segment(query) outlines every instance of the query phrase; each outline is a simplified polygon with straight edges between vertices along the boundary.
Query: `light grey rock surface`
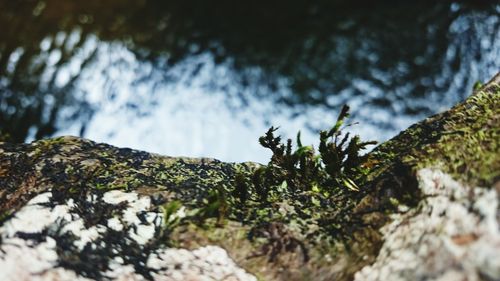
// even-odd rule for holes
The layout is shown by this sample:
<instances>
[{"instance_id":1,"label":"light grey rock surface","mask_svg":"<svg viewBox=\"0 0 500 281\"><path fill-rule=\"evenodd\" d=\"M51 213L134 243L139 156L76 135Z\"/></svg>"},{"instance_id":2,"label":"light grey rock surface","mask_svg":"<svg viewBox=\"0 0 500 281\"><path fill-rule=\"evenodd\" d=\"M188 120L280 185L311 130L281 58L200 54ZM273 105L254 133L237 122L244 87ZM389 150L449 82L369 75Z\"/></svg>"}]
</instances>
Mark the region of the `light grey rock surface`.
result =
<instances>
[{"instance_id":1,"label":"light grey rock surface","mask_svg":"<svg viewBox=\"0 0 500 281\"><path fill-rule=\"evenodd\" d=\"M52 192L46 192L38 195L31 200L0 228L0 236L2 240L0 247L0 280L5 281L36 280L92 280L99 276L113 280L148 280L136 270L139 264L143 270L150 272L152 280L256 280L256 278L239 268L223 248L209 245L192 250L170 248L159 246L150 251L143 261L133 262L128 259L138 258L123 253L127 250L116 247L106 248L103 244L110 243L109 231L126 232L120 239L130 240L137 249L146 249L163 223L163 214L157 209L152 209L151 199L133 192L107 191L101 198L89 196L86 201L91 205L99 201L111 205L122 205L122 210L103 222L87 227L72 198L59 204L53 203ZM95 253L91 249L101 249L99 258L108 259L107 268L95 268L95 275L88 278L68 268L61 267L61 262L70 263L63 256L71 253L64 252L62 248L73 248L73 254L87 252L90 260ZM181 216L180 210L174 215Z\"/></svg>"},{"instance_id":2,"label":"light grey rock surface","mask_svg":"<svg viewBox=\"0 0 500 281\"><path fill-rule=\"evenodd\" d=\"M384 243L374 264L365 267L355 275L355 281L370 280L438 280L442 281L469 280L500 280L500 262L499 195L495 187L491 189L465 186L455 181L448 175L438 170L424 169L418 172L419 187L425 199L421 201L418 207L408 211L401 205L401 213L392 215L392 222L385 226L381 230L384 236Z\"/></svg>"}]
</instances>

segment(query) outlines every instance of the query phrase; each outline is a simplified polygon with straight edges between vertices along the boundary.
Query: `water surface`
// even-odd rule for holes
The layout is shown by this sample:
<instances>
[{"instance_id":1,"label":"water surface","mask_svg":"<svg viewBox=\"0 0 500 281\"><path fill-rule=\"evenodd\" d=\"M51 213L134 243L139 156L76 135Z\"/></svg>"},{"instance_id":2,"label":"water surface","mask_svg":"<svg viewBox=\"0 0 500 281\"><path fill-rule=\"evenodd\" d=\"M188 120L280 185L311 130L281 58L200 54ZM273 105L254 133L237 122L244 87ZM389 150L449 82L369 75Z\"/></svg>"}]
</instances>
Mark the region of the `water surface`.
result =
<instances>
[{"instance_id":1,"label":"water surface","mask_svg":"<svg viewBox=\"0 0 500 281\"><path fill-rule=\"evenodd\" d=\"M230 1L91 0L65 1L0 1L0 129L11 134L16 141L29 141L43 137L70 134L110 143L171 155L206 156L229 161L266 161L267 152L258 146L257 139L270 125L281 126L282 134L292 137L301 129L305 142L314 142L317 130L330 127L343 103L352 106L353 120L360 123L352 129L367 139L385 140L420 119L443 110L464 99L476 81L485 81L500 69L500 5L492 1L420 1L413 3L390 1Z\"/></svg>"}]
</instances>

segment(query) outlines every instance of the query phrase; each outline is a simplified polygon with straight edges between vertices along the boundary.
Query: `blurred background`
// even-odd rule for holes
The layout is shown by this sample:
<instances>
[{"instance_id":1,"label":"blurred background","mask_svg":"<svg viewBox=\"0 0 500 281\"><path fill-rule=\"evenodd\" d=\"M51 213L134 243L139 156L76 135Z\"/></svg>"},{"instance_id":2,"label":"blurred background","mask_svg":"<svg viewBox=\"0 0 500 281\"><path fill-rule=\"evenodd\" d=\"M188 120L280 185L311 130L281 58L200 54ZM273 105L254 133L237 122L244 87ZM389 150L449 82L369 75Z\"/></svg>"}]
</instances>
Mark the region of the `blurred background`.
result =
<instances>
[{"instance_id":1,"label":"blurred background","mask_svg":"<svg viewBox=\"0 0 500 281\"><path fill-rule=\"evenodd\" d=\"M351 129L366 139L384 141L418 120L446 109L467 97L476 81L485 82L500 69L500 3L496 1L427 1L261 0L247 1L213 0L67 0L0 0L0 130L20 142L61 135L76 135L99 141L173 156L212 157L227 161L250 161L267 162L269 154L257 141L270 125L280 126L280 134L292 138L300 129L304 143L316 143L317 130L330 128L343 104L351 105L353 120L360 123Z\"/></svg>"}]
</instances>

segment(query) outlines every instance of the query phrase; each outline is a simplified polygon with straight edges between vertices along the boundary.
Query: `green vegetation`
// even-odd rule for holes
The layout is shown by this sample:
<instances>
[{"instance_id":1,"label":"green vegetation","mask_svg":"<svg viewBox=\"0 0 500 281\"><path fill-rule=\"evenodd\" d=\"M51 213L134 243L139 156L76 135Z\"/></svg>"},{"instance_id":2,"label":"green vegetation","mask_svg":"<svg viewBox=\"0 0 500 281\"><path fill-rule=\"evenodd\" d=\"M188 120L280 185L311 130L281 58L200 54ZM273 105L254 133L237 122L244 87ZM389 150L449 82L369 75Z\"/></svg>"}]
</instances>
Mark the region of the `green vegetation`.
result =
<instances>
[{"instance_id":1,"label":"green vegetation","mask_svg":"<svg viewBox=\"0 0 500 281\"><path fill-rule=\"evenodd\" d=\"M353 192L359 191L359 186L363 185L369 170L364 164L368 156L360 156L360 151L376 142L362 142L358 136L350 137L349 133L343 134L344 124L349 115L349 107L343 106L336 123L329 131L320 131L319 155L312 146L304 146L298 133L295 151L289 138L284 145L280 136L274 137L275 128L271 127L265 135L259 139L262 146L271 150L273 154L267 166L260 167L251 175L252 185L247 185L250 194L245 194L241 189L242 183L236 184L240 189L237 193L245 195L239 198L239 203L247 208L246 219L254 221L256 235L262 234L263 227L268 233L277 232L269 230L276 228L285 233L292 233L297 237L317 237L323 236L328 239L339 240L349 237L351 223L349 213L352 209L354 202L350 201ZM289 239L289 243L294 244L290 248L300 247L304 253L305 247L294 238Z\"/></svg>"},{"instance_id":2,"label":"green vegetation","mask_svg":"<svg viewBox=\"0 0 500 281\"><path fill-rule=\"evenodd\" d=\"M342 242L352 238L353 231L362 225L355 222L352 211L357 202L352 200L364 184L370 169L362 164L368 161L368 155L361 156L360 152L373 142L362 142L358 136L351 137L343 132L345 120L349 115L349 108L344 106L334 126L328 131L320 132L319 154L310 146L301 145L300 132L297 137L297 144L295 149L290 139L284 144L279 136L274 135L276 129L272 127L259 140L262 146L271 150L273 154L268 165L259 167L253 171L246 169L239 170L235 175L233 184L218 186L208 191L207 197L202 198L197 210L192 213L193 217L186 217L184 221L213 221L209 218L216 218L216 226L223 225L225 219L239 222L250 227L248 235L251 241L262 241L262 249L252 256L266 255L273 262L280 253L287 251L301 253L305 262L309 257L305 240L314 243L319 241Z\"/></svg>"},{"instance_id":3,"label":"green vegetation","mask_svg":"<svg viewBox=\"0 0 500 281\"><path fill-rule=\"evenodd\" d=\"M497 87L492 94L480 90L463 104L453 110L461 113L455 115L443 124L445 134L440 134L437 141L426 146L426 150L416 151L412 154L403 159L408 162L413 162L417 168L430 167L437 167L459 179L472 184L486 187L490 187L500 178L500 87Z\"/></svg>"},{"instance_id":4,"label":"green vegetation","mask_svg":"<svg viewBox=\"0 0 500 281\"><path fill-rule=\"evenodd\" d=\"M300 139L300 132L297 136L297 148L292 153L292 140L288 140L286 145L281 143L281 137L274 137L275 128L271 127L264 137L259 138L260 144L273 152L271 160L267 166L259 169L254 176L254 183L257 193L261 196L260 200L266 200L269 188L278 186L293 193L308 192L322 193L328 196L337 192L342 188L358 191L359 189L355 181L362 181L369 170L361 165L367 160L367 156L359 156L359 152L369 145L377 142L362 142L358 136L350 138L349 133L343 135L341 128L349 114L348 107L344 105L335 125L328 131L320 131L319 155L316 154L312 146L303 146Z\"/></svg>"},{"instance_id":5,"label":"green vegetation","mask_svg":"<svg viewBox=\"0 0 500 281\"><path fill-rule=\"evenodd\" d=\"M476 89L473 95L464 102L441 114L436 115L412 126L394 138L380 146L371 153L373 157L371 165L377 166L370 176L373 181L378 175L387 174L389 170L394 169L394 163L405 165L414 171L420 168L429 167L436 167L469 184L490 187L500 179L500 159L499 155L500 133L500 87L497 83L493 82Z\"/></svg>"},{"instance_id":6,"label":"green vegetation","mask_svg":"<svg viewBox=\"0 0 500 281\"><path fill-rule=\"evenodd\" d=\"M74 137L65 137L38 141L31 144L0 143L0 219L0 223L37 194L48 190L52 191L54 200L73 198L75 202L85 202L89 194L98 196L112 189L131 191L150 198L154 208L162 211L164 222L158 233L157 242L176 247L193 248L213 243L226 248L237 262L263 279L318 280L316 273L329 280L351 280L352 274L376 258L382 237L378 230L401 205L414 206L420 201L415 173L419 168L436 167L467 183L490 187L500 179L500 162L499 151L500 137L499 86L495 83L488 83L475 91L469 99L446 112L433 116L414 125L368 154L361 155L361 150L374 142L364 142L345 133L348 107L342 109L336 122L330 130L320 132L318 150L302 144L299 133L295 142L282 140L271 127L259 142L274 153L266 166L250 163L225 163L211 159L172 158L124 148L119 148ZM102 210L109 212L109 206L104 204L91 214L98 216ZM96 223L99 217L90 217L89 221Z\"/></svg>"}]
</instances>

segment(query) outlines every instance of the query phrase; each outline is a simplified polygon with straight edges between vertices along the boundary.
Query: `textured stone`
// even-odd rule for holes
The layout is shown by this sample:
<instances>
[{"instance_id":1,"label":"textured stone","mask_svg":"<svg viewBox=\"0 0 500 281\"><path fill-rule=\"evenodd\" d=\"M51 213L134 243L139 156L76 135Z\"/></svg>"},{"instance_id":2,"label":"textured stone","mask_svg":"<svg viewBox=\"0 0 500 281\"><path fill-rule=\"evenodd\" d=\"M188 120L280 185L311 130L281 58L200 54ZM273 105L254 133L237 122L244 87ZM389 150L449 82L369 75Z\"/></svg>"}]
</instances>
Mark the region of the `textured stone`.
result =
<instances>
[{"instance_id":1,"label":"textured stone","mask_svg":"<svg viewBox=\"0 0 500 281\"><path fill-rule=\"evenodd\" d=\"M405 213L392 215L392 222L382 228L384 243L374 264L365 267L355 275L355 280L461 280L500 280L500 239L498 194L496 190L467 186L454 181L450 176L438 170L424 169L418 172L419 187L423 194L424 198L418 207Z\"/></svg>"},{"instance_id":2,"label":"textured stone","mask_svg":"<svg viewBox=\"0 0 500 281\"><path fill-rule=\"evenodd\" d=\"M124 209L117 214L107 214L114 217L106 218L107 225L99 224L88 227L85 220L78 214L72 199L57 203L52 201L52 193L48 192L40 194L31 200L0 228L1 241L0 250L0 280L6 281L31 280L89 280L79 273L68 268L59 267L61 263L68 263L60 255L62 249L57 240L69 237L77 253L85 248L104 249L98 253L103 261L95 266L93 273L114 280L146 280L145 276L137 272L135 266L126 260L142 257L124 253L126 249L114 248L108 249L102 245L108 243L110 231L131 228L120 239L133 240L138 244L133 244L138 250L145 249L155 236L155 229L162 226L163 214L159 211L150 210L152 206L150 199L132 192L108 191L99 198L89 196L88 206L104 203L115 205L126 203ZM205 246L191 251L184 249L169 248L160 245L152 250L146 258L142 270L150 272L153 280L257 280L252 276L236 265L224 249L217 246ZM66 249L72 245L64 245ZM146 213L146 219L141 219Z\"/></svg>"}]
</instances>

